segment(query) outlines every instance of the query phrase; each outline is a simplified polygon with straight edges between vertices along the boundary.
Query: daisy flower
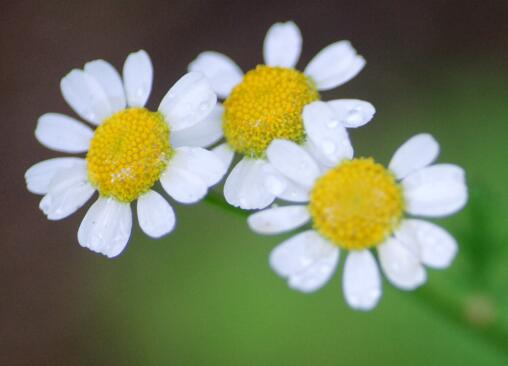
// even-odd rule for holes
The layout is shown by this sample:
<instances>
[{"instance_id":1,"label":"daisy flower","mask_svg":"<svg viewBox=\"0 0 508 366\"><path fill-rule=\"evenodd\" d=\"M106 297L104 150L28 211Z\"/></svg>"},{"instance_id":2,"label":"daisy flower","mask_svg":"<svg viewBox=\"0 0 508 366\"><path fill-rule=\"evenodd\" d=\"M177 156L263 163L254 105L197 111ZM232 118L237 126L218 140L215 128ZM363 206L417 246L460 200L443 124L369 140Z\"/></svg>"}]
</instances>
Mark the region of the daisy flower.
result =
<instances>
[{"instance_id":1,"label":"daisy flower","mask_svg":"<svg viewBox=\"0 0 508 366\"><path fill-rule=\"evenodd\" d=\"M312 228L297 234L282 243L272 251L269 262L275 272L286 279L291 288L304 292L312 292L323 286L332 276L337 266L341 250L348 251L345 261L342 282L344 296L350 307L360 310L370 310L376 306L382 294L380 271L372 249L376 249L380 266L388 280L399 289L412 290L426 282L426 267L441 269L449 267L457 252L457 244L454 238L442 228L428 221L415 218L411 216L442 217L451 214L461 209L468 200L464 172L460 167L450 164L432 164L438 155L439 149L438 143L428 134L420 134L411 138L396 151L387 169L370 158L358 158L341 160L334 167L326 169L299 145L287 140L273 140L267 151L268 160L288 178L297 183L307 192L307 205L292 205L270 208L251 215L247 220L251 229L260 234L276 234L292 230L311 222ZM317 109L327 106L311 105L305 108L306 119Z\"/></svg>"},{"instance_id":2,"label":"daisy flower","mask_svg":"<svg viewBox=\"0 0 508 366\"><path fill-rule=\"evenodd\" d=\"M141 228L147 235L156 238L171 232L175 225L175 214L167 200L153 189L158 180L171 197L181 203L193 203L205 196L208 188L218 182L226 172L226 167L216 155L201 147L216 142L217 134L204 133L197 128L212 112L216 103L216 95L204 75L194 72L186 74L168 91L156 111L151 111L144 107L151 91L153 75L153 68L148 54L142 50L128 56L123 67L123 81L118 72L105 60L96 60L85 64L83 70L74 69L61 80L60 87L64 99L81 118L95 126L95 130L73 118L62 114L48 113L40 117L34 134L41 144L55 151L74 154L86 152L86 157L61 157L42 161L29 168L25 175L28 190L44 196L38 206L50 220L60 220L74 213L98 191L99 197L88 210L78 230L78 240L81 246L110 257L115 257L123 251L130 237L132 225L131 203L136 202L138 220Z\"/></svg>"},{"instance_id":3,"label":"daisy flower","mask_svg":"<svg viewBox=\"0 0 508 366\"><path fill-rule=\"evenodd\" d=\"M351 99L334 100L327 102L334 113L337 125L336 133L322 141L318 131L310 130L302 122L302 111L304 106L321 98L320 92L338 87L353 78L365 66L365 61L347 41L336 42L326 47L316 55L302 72L295 69L302 49L302 38L299 28L292 22L274 24L268 31L263 44L264 65L259 65L244 75L239 67L227 56L211 51L201 53L189 66L189 71L200 71L208 77L218 96L225 99L223 105L217 104L214 124L222 127L226 142L214 149L229 167L235 152L243 158L232 170L225 182L224 194L228 204L245 209L261 209L272 203L276 196L294 196L296 187L276 173L266 158L266 149L274 139L288 139L320 155L333 159L337 155L352 155L346 128L357 127L368 123L376 111L369 102Z\"/></svg>"}]
</instances>

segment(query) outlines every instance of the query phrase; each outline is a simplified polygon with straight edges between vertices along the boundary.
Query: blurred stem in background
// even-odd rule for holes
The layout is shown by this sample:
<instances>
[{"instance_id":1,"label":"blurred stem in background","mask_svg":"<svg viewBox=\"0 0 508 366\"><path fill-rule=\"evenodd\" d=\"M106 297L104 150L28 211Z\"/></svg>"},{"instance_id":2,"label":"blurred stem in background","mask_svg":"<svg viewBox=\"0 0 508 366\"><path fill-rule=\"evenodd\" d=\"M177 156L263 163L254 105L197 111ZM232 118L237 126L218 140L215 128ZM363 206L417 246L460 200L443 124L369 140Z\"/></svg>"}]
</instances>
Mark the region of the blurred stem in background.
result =
<instances>
[{"instance_id":1,"label":"blurred stem in background","mask_svg":"<svg viewBox=\"0 0 508 366\"><path fill-rule=\"evenodd\" d=\"M508 357L508 334L501 324L496 318L496 310L491 298L480 294L474 294L469 298L455 298L435 289L431 286L427 285L415 291L416 298L420 300L419 303L423 303L438 316L452 324L455 324L466 332L492 345ZM246 218L249 216L249 212L235 208L227 203L220 195L215 192L210 192L204 201L229 213Z\"/></svg>"},{"instance_id":2,"label":"blurred stem in background","mask_svg":"<svg viewBox=\"0 0 508 366\"><path fill-rule=\"evenodd\" d=\"M494 310L489 298L484 297L481 295L476 295L469 299L464 300L452 298L441 291L438 291L428 284L415 292L416 298L444 320L457 325L473 336L480 338L489 343L503 353L508 356L508 335L501 325L495 318Z\"/></svg>"}]
</instances>

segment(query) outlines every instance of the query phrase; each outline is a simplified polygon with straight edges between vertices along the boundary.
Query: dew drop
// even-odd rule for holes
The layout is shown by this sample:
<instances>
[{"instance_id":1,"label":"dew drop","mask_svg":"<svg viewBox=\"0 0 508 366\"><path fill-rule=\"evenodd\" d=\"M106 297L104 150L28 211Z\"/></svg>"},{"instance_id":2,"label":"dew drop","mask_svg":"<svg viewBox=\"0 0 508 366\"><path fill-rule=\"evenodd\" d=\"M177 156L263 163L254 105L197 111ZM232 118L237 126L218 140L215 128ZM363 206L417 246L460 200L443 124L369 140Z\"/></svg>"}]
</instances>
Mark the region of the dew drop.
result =
<instances>
[{"instance_id":1,"label":"dew drop","mask_svg":"<svg viewBox=\"0 0 508 366\"><path fill-rule=\"evenodd\" d=\"M144 95L144 91L146 90L144 86L143 86L136 88L136 93L135 93L137 97L142 97Z\"/></svg>"},{"instance_id":2,"label":"dew drop","mask_svg":"<svg viewBox=\"0 0 508 366\"><path fill-rule=\"evenodd\" d=\"M346 118L347 122L351 124L356 124L361 123L363 119L363 115L361 111L357 108L354 108L348 112L348 114Z\"/></svg>"},{"instance_id":3,"label":"dew drop","mask_svg":"<svg viewBox=\"0 0 508 366\"><path fill-rule=\"evenodd\" d=\"M339 125L339 121L337 120L332 119L327 122L327 126L330 128L335 128Z\"/></svg>"},{"instance_id":4,"label":"dew drop","mask_svg":"<svg viewBox=\"0 0 508 366\"><path fill-rule=\"evenodd\" d=\"M268 191L274 195L278 195L281 194L284 190L286 185L282 180L273 175L270 175L265 178L265 186Z\"/></svg>"},{"instance_id":5,"label":"dew drop","mask_svg":"<svg viewBox=\"0 0 508 366\"><path fill-rule=\"evenodd\" d=\"M89 108L85 108L83 109L82 109L80 114L86 116L86 119L93 121L95 121L97 117L97 116L93 110Z\"/></svg>"},{"instance_id":6,"label":"dew drop","mask_svg":"<svg viewBox=\"0 0 508 366\"><path fill-rule=\"evenodd\" d=\"M207 102L203 102L199 104L199 110L203 112L207 111L209 108L209 103Z\"/></svg>"},{"instance_id":7,"label":"dew drop","mask_svg":"<svg viewBox=\"0 0 508 366\"><path fill-rule=\"evenodd\" d=\"M243 197L239 197L239 200L240 206L248 206L248 199L242 196Z\"/></svg>"}]
</instances>

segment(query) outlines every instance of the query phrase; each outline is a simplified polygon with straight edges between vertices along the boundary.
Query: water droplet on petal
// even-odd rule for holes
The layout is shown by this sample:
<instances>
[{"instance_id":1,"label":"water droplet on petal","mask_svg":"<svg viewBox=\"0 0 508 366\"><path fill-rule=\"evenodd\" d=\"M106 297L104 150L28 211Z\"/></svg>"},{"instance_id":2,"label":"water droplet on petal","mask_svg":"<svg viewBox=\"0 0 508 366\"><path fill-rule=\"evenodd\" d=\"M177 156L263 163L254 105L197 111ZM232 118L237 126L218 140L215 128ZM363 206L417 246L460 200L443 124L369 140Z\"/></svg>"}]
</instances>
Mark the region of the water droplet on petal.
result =
<instances>
[{"instance_id":1,"label":"water droplet on petal","mask_svg":"<svg viewBox=\"0 0 508 366\"><path fill-rule=\"evenodd\" d=\"M201 102L199 106L199 110L203 112L209 109L209 103L207 102Z\"/></svg>"},{"instance_id":2,"label":"water droplet on petal","mask_svg":"<svg viewBox=\"0 0 508 366\"><path fill-rule=\"evenodd\" d=\"M239 200L240 206L248 206L249 201L244 197L239 197Z\"/></svg>"},{"instance_id":3,"label":"water droplet on petal","mask_svg":"<svg viewBox=\"0 0 508 366\"><path fill-rule=\"evenodd\" d=\"M88 108L85 108L80 111L80 114L87 117L85 118L92 121L95 121L97 116L96 115L92 109Z\"/></svg>"},{"instance_id":4,"label":"water droplet on petal","mask_svg":"<svg viewBox=\"0 0 508 366\"><path fill-rule=\"evenodd\" d=\"M348 112L348 114L346 118L347 122L351 124L357 124L363 121L363 115L360 109L354 108Z\"/></svg>"},{"instance_id":5,"label":"water droplet on petal","mask_svg":"<svg viewBox=\"0 0 508 366\"><path fill-rule=\"evenodd\" d=\"M284 190L286 186L286 184L280 179L273 175L270 175L265 178L265 186L268 191L273 195L277 195L281 194Z\"/></svg>"},{"instance_id":6,"label":"water droplet on petal","mask_svg":"<svg viewBox=\"0 0 508 366\"><path fill-rule=\"evenodd\" d=\"M338 120L334 120L332 119L327 122L327 126L330 128L335 128L339 125L339 121Z\"/></svg>"}]
</instances>

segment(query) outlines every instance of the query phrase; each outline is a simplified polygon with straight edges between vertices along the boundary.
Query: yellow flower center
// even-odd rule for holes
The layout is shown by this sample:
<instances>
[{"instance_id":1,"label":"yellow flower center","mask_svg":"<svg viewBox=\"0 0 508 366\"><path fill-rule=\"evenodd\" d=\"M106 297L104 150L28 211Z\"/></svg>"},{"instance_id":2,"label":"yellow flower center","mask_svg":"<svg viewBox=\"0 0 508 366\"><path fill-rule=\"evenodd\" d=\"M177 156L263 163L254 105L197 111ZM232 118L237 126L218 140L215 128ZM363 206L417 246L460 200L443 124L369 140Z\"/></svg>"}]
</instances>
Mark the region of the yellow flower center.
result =
<instances>
[{"instance_id":1,"label":"yellow flower center","mask_svg":"<svg viewBox=\"0 0 508 366\"><path fill-rule=\"evenodd\" d=\"M400 222L404 207L404 202L401 188L391 173L385 168L369 157L368 159L356 159L342 163L318 179L312 191L309 206L315 229L336 245L342 248L350 250L359 250L373 247L382 243L393 231Z\"/></svg>"},{"instance_id":2,"label":"yellow flower center","mask_svg":"<svg viewBox=\"0 0 508 366\"><path fill-rule=\"evenodd\" d=\"M89 179L102 196L111 196L122 202L131 202L150 189L159 178L172 154L169 137L169 128L160 112L151 112L144 108L130 108L121 111L108 118L97 129L92 139L86 159Z\"/></svg>"},{"instance_id":3,"label":"yellow flower center","mask_svg":"<svg viewBox=\"0 0 508 366\"><path fill-rule=\"evenodd\" d=\"M263 157L266 149L273 139L281 138L291 140L297 143L302 143L305 137L302 116L303 107L311 102L319 99L319 94L313 81L302 73L294 69L259 65L245 75L241 83L235 87L230 95L224 103L225 110L223 118L223 126L225 137L230 146L237 152L253 158Z\"/></svg>"}]
</instances>

